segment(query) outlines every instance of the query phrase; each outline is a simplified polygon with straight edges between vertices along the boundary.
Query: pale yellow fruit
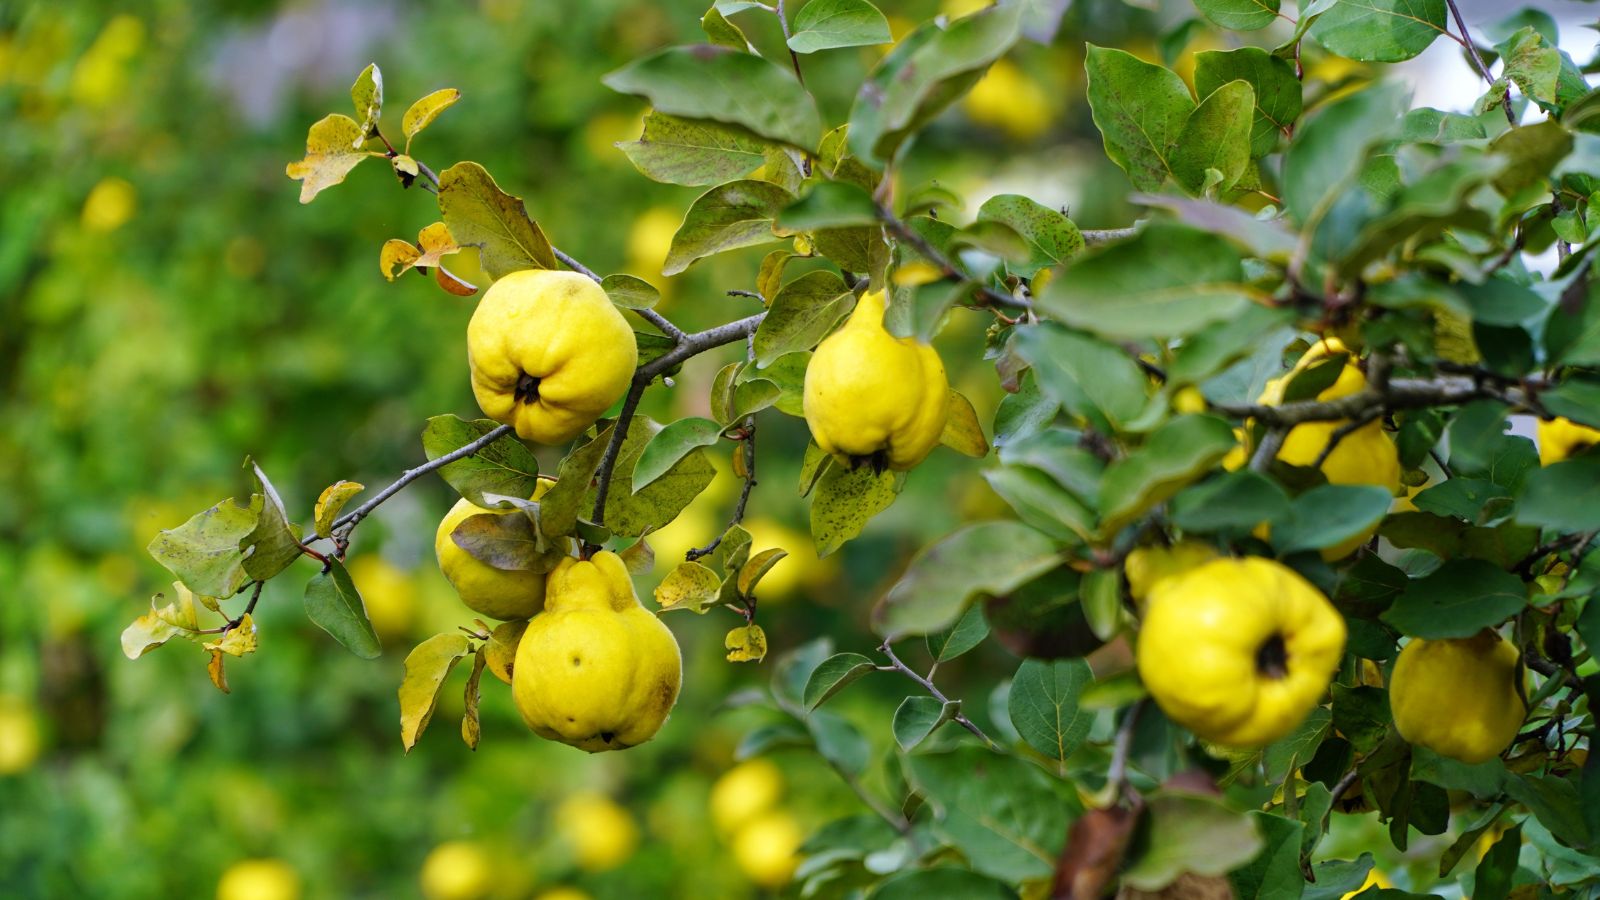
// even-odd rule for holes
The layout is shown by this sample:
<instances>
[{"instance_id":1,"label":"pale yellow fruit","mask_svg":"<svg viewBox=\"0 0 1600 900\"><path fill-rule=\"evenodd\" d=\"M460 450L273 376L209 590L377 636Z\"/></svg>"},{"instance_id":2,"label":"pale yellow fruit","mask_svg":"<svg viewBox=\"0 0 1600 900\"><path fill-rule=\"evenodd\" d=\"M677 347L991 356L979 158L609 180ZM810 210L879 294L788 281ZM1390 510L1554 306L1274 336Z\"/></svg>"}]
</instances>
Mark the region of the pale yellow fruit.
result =
<instances>
[{"instance_id":1,"label":"pale yellow fruit","mask_svg":"<svg viewBox=\"0 0 1600 900\"><path fill-rule=\"evenodd\" d=\"M628 811L603 794L585 792L570 796L558 807L555 818L558 831L573 853L576 864L585 871L596 872L612 869L626 861L636 850L639 839L639 829Z\"/></svg>"},{"instance_id":2,"label":"pale yellow fruit","mask_svg":"<svg viewBox=\"0 0 1600 900\"><path fill-rule=\"evenodd\" d=\"M1376 887L1383 889L1387 889L1393 886L1391 881L1375 867L1369 873L1362 885L1355 890L1343 895L1342 900L1350 900L1369 888Z\"/></svg>"},{"instance_id":3,"label":"pale yellow fruit","mask_svg":"<svg viewBox=\"0 0 1600 900\"><path fill-rule=\"evenodd\" d=\"M1600 430L1579 424L1565 418L1558 418L1551 420L1539 420L1536 429L1541 465L1546 465L1565 460L1600 442Z\"/></svg>"},{"instance_id":4,"label":"pale yellow fruit","mask_svg":"<svg viewBox=\"0 0 1600 900\"><path fill-rule=\"evenodd\" d=\"M1158 546L1140 547L1130 552L1124 562L1124 570L1131 598L1137 603L1143 603L1152 588L1162 579L1181 574L1218 557L1216 549L1210 545L1194 541L1181 541L1169 547Z\"/></svg>"},{"instance_id":5,"label":"pale yellow fruit","mask_svg":"<svg viewBox=\"0 0 1600 900\"><path fill-rule=\"evenodd\" d=\"M299 900L302 890L300 877L294 868L282 860L270 858L244 860L234 863L225 870L218 884L217 900Z\"/></svg>"},{"instance_id":6,"label":"pale yellow fruit","mask_svg":"<svg viewBox=\"0 0 1600 900\"><path fill-rule=\"evenodd\" d=\"M773 810L760 815L743 826L733 838L731 848L735 862L750 880L761 887L777 890L791 880L799 862L798 850L805 836L797 821L787 811Z\"/></svg>"},{"instance_id":7,"label":"pale yellow fruit","mask_svg":"<svg viewBox=\"0 0 1600 900\"><path fill-rule=\"evenodd\" d=\"M676 208L668 206L655 206L647 209L634 220L627 234L626 248L630 271L638 271L654 283L663 279L660 275L670 250L673 238L683 220L683 213Z\"/></svg>"},{"instance_id":8,"label":"pale yellow fruit","mask_svg":"<svg viewBox=\"0 0 1600 900\"><path fill-rule=\"evenodd\" d=\"M348 565L349 573L365 605L369 618L381 638L398 640L410 634L416 612L416 591L413 577L378 554L371 553L355 557Z\"/></svg>"},{"instance_id":9,"label":"pale yellow fruit","mask_svg":"<svg viewBox=\"0 0 1600 900\"><path fill-rule=\"evenodd\" d=\"M439 844L424 859L420 875L422 893L429 900L480 900L488 895L493 887L493 862L489 853L478 842L467 840L453 840Z\"/></svg>"},{"instance_id":10,"label":"pale yellow fruit","mask_svg":"<svg viewBox=\"0 0 1600 900\"><path fill-rule=\"evenodd\" d=\"M765 758L756 758L741 763L723 773L713 785L709 799L712 824L723 834L732 834L752 818L774 807L782 796L784 789L784 780L781 772L775 764Z\"/></svg>"},{"instance_id":11,"label":"pale yellow fruit","mask_svg":"<svg viewBox=\"0 0 1600 900\"><path fill-rule=\"evenodd\" d=\"M1155 583L1148 597L1137 644L1137 668L1152 696L1171 719L1207 741L1233 747L1260 747L1287 735L1318 705L1340 662L1347 633L1343 619L1320 591L1291 569L1270 559L1218 559Z\"/></svg>"},{"instance_id":12,"label":"pale yellow fruit","mask_svg":"<svg viewBox=\"0 0 1600 900\"><path fill-rule=\"evenodd\" d=\"M546 582L546 573L523 570L498 569L474 557L453 541L452 534L461 523L475 515L487 513L497 515L524 514L517 509L485 509L461 498L441 521L435 536L435 550L442 571L468 608L495 619L512 620L529 618L543 608Z\"/></svg>"},{"instance_id":13,"label":"pale yellow fruit","mask_svg":"<svg viewBox=\"0 0 1600 900\"><path fill-rule=\"evenodd\" d=\"M662 726L676 701L682 677L680 651L671 630L640 604L623 561L611 551L601 551L589 560L564 559L548 578L544 611L532 619L519 644L513 674L513 697L527 725L541 736L593 752L624 749L651 739Z\"/></svg>"},{"instance_id":14,"label":"pale yellow fruit","mask_svg":"<svg viewBox=\"0 0 1600 900\"><path fill-rule=\"evenodd\" d=\"M1018 141L1036 140L1051 128L1058 105L1038 82L1009 60L1002 59L995 62L963 98L962 109L973 122L998 129Z\"/></svg>"},{"instance_id":15,"label":"pale yellow fruit","mask_svg":"<svg viewBox=\"0 0 1600 900\"><path fill-rule=\"evenodd\" d=\"M0 696L0 776L13 775L31 768L40 754L41 742L37 716L32 706L21 698L10 696Z\"/></svg>"},{"instance_id":16,"label":"pale yellow fruit","mask_svg":"<svg viewBox=\"0 0 1600 900\"><path fill-rule=\"evenodd\" d=\"M503 276L486 291L467 327L467 341L473 391L482 411L493 420L514 425L519 437L545 444L560 444L575 438L625 393L638 363L636 339L626 320L596 283L578 273L542 270L522 270Z\"/></svg>"},{"instance_id":17,"label":"pale yellow fruit","mask_svg":"<svg viewBox=\"0 0 1600 900\"><path fill-rule=\"evenodd\" d=\"M107 177L98 182L91 190L85 201L81 214L82 225L91 232L107 233L118 229L132 218L137 208L137 194L133 185L124 179L116 177Z\"/></svg>"},{"instance_id":18,"label":"pale yellow fruit","mask_svg":"<svg viewBox=\"0 0 1600 900\"><path fill-rule=\"evenodd\" d=\"M843 327L821 342L809 363L805 377L803 400L804 415L817 445L850 468L867 462L877 469L909 470L924 459L939 442L948 414L949 387L942 361L932 347L909 338L894 338L884 327L885 296L881 291L864 295Z\"/></svg>"},{"instance_id":19,"label":"pale yellow fruit","mask_svg":"<svg viewBox=\"0 0 1600 900\"><path fill-rule=\"evenodd\" d=\"M1519 731L1528 712L1516 684L1518 650L1493 631L1487 629L1471 638L1452 640L1412 639L1403 649L1392 672L1389 697L1395 725L1401 736L1411 743L1428 748L1441 755L1467 763L1485 762L1506 750Z\"/></svg>"}]
</instances>

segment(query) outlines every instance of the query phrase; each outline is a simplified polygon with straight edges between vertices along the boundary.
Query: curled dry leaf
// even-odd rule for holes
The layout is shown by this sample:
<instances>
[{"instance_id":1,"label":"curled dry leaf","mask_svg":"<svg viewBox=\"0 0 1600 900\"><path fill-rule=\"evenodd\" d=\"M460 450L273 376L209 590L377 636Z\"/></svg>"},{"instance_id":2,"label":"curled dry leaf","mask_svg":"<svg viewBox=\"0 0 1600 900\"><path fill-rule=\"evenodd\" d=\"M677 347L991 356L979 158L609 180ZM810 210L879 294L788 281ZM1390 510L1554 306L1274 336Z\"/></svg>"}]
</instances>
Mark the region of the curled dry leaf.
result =
<instances>
[{"instance_id":1,"label":"curled dry leaf","mask_svg":"<svg viewBox=\"0 0 1600 900\"><path fill-rule=\"evenodd\" d=\"M1105 888L1120 867L1139 815L1138 808L1112 807L1088 810L1071 825L1066 843L1058 859L1051 897L1055 900L1093 900L1102 896Z\"/></svg>"}]
</instances>

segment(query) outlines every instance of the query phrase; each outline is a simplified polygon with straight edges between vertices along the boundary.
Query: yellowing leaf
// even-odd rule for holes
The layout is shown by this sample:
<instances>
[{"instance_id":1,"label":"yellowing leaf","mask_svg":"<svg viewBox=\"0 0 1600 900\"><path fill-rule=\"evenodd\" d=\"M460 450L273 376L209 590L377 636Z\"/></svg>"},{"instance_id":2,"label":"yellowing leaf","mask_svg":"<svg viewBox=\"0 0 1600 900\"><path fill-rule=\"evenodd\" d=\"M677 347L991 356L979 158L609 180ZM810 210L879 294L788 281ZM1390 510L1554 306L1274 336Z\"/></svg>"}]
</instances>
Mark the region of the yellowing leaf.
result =
<instances>
[{"instance_id":1,"label":"yellowing leaf","mask_svg":"<svg viewBox=\"0 0 1600 900\"><path fill-rule=\"evenodd\" d=\"M940 439L943 444L964 455L975 458L987 456L989 445L976 412L970 401L963 395L951 388L949 395L949 405L946 423Z\"/></svg>"},{"instance_id":2,"label":"yellowing leaf","mask_svg":"<svg viewBox=\"0 0 1600 900\"><path fill-rule=\"evenodd\" d=\"M352 87L351 96L360 128L359 136L351 146L358 147L369 137L376 133L383 103L383 88L381 72L373 62L364 69Z\"/></svg>"},{"instance_id":3,"label":"yellowing leaf","mask_svg":"<svg viewBox=\"0 0 1600 900\"><path fill-rule=\"evenodd\" d=\"M138 618L125 629L121 636L121 644L124 655L135 660L150 650L160 646L177 635L193 639L198 628L197 614L194 605L194 595L180 583L174 582L176 599L162 608L155 605L164 595L158 594L152 598L151 611Z\"/></svg>"},{"instance_id":4,"label":"yellowing leaf","mask_svg":"<svg viewBox=\"0 0 1600 900\"><path fill-rule=\"evenodd\" d=\"M481 265L490 277L497 279L510 272L525 269L556 269L557 265L550 243L538 226L528 215L521 199L503 192L482 165L468 161L451 166L440 175L439 204L444 221L459 242L479 245Z\"/></svg>"},{"instance_id":5,"label":"yellowing leaf","mask_svg":"<svg viewBox=\"0 0 1600 900\"><path fill-rule=\"evenodd\" d=\"M726 658L731 662L761 661L767 653L767 641L763 628L753 623L746 626L734 629L728 632L725 638L725 648L728 652Z\"/></svg>"},{"instance_id":6,"label":"yellowing leaf","mask_svg":"<svg viewBox=\"0 0 1600 900\"><path fill-rule=\"evenodd\" d=\"M438 693L451 670L468 652L468 639L460 633L442 633L423 641L410 652L405 661L405 672L398 694L401 716L401 735L403 746L408 753L430 721L436 704Z\"/></svg>"},{"instance_id":7,"label":"yellowing leaf","mask_svg":"<svg viewBox=\"0 0 1600 900\"><path fill-rule=\"evenodd\" d=\"M256 651L258 644L258 637L256 627L250 615L246 614L242 616L239 624L225 633L216 641L208 642L203 645L205 650L224 653L237 657Z\"/></svg>"},{"instance_id":8,"label":"yellowing leaf","mask_svg":"<svg viewBox=\"0 0 1600 900\"><path fill-rule=\"evenodd\" d=\"M418 234L418 244L424 253L412 264L419 267L434 267L439 265L443 256L460 252L462 248L452 236L444 222L437 222L423 228Z\"/></svg>"},{"instance_id":9,"label":"yellowing leaf","mask_svg":"<svg viewBox=\"0 0 1600 900\"><path fill-rule=\"evenodd\" d=\"M381 155L361 148L365 145L365 133L357 122L347 116L332 114L311 125L308 135L305 156L302 160L287 164L286 173L291 179L302 181L300 200L302 204L308 203L322 190L342 182L349 172L364 159L370 156Z\"/></svg>"},{"instance_id":10,"label":"yellowing leaf","mask_svg":"<svg viewBox=\"0 0 1600 900\"><path fill-rule=\"evenodd\" d=\"M618 552L618 556L622 559L631 575L644 575L654 570L655 554L653 549L646 540L647 534L643 535L632 545Z\"/></svg>"},{"instance_id":11,"label":"yellowing leaf","mask_svg":"<svg viewBox=\"0 0 1600 900\"><path fill-rule=\"evenodd\" d=\"M315 532L318 536L327 537L331 534L333 524L349 500L364 489L364 485L350 481L341 480L325 488L314 505L314 518Z\"/></svg>"},{"instance_id":12,"label":"yellowing leaf","mask_svg":"<svg viewBox=\"0 0 1600 900\"><path fill-rule=\"evenodd\" d=\"M410 270L421 256L421 251L408 242L400 239L389 239L383 246L380 252L380 270L388 281L393 281L399 276Z\"/></svg>"},{"instance_id":13,"label":"yellowing leaf","mask_svg":"<svg viewBox=\"0 0 1600 900\"><path fill-rule=\"evenodd\" d=\"M207 667L210 678L215 687L224 694L231 693L224 670L224 662L225 656L221 650L211 649Z\"/></svg>"},{"instance_id":14,"label":"yellowing leaf","mask_svg":"<svg viewBox=\"0 0 1600 900\"><path fill-rule=\"evenodd\" d=\"M701 614L717 602L720 592L721 580L713 570L697 562L685 561L674 568L654 591L655 599L663 610L688 609Z\"/></svg>"},{"instance_id":15,"label":"yellowing leaf","mask_svg":"<svg viewBox=\"0 0 1600 900\"><path fill-rule=\"evenodd\" d=\"M737 582L738 590L741 595L748 596L754 591L757 584L773 566L788 555L786 550L779 548L771 548L751 557L739 570Z\"/></svg>"},{"instance_id":16,"label":"yellowing leaf","mask_svg":"<svg viewBox=\"0 0 1600 900\"><path fill-rule=\"evenodd\" d=\"M476 652L473 667L466 686L464 700L465 710L462 722L462 738L470 749L475 750L479 742L481 731L481 725L479 715L480 685L481 676L486 664L485 646L480 646Z\"/></svg>"},{"instance_id":17,"label":"yellowing leaf","mask_svg":"<svg viewBox=\"0 0 1600 900\"><path fill-rule=\"evenodd\" d=\"M458 89L448 88L432 92L413 103L404 114L402 120L402 130L406 137L406 149L408 153L411 141L415 136L427 127L441 113L459 100L461 95Z\"/></svg>"}]
</instances>

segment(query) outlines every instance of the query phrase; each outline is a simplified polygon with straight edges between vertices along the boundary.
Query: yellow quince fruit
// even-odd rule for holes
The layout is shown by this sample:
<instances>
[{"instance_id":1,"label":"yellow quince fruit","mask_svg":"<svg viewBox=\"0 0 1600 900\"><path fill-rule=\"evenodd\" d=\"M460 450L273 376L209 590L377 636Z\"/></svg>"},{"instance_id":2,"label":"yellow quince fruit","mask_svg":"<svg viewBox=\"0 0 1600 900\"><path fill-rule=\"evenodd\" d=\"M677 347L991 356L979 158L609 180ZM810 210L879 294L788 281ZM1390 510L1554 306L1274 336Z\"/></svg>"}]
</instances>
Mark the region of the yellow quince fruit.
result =
<instances>
[{"instance_id":1,"label":"yellow quince fruit","mask_svg":"<svg viewBox=\"0 0 1600 900\"><path fill-rule=\"evenodd\" d=\"M422 893L427 900L481 900L489 894L494 885L493 862L488 852L478 842L467 840L452 840L439 844L425 857L420 874Z\"/></svg>"},{"instance_id":2,"label":"yellow quince fruit","mask_svg":"<svg viewBox=\"0 0 1600 900\"><path fill-rule=\"evenodd\" d=\"M1541 465L1546 465L1565 460L1600 442L1600 430L1579 424L1565 418L1559 417L1552 420L1541 420L1537 422L1536 432Z\"/></svg>"},{"instance_id":3,"label":"yellow quince fruit","mask_svg":"<svg viewBox=\"0 0 1600 900\"><path fill-rule=\"evenodd\" d=\"M555 822L559 832L572 851L579 868L591 872L605 871L620 865L634 853L639 841L639 829L628 811L605 795L588 791L575 794L563 801L556 811Z\"/></svg>"},{"instance_id":4,"label":"yellow quince fruit","mask_svg":"<svg viewBox=\"0 0 1600 900\"><path fill-rule=\"evenodd\" d=\"M541 736L592 752L626 749L654 737L675 704L681 682L681 655L672 632L640 604L623 561L614 552L602 551L589 560L565 559L548 575L544 611L531 620L518 646L512 681L514 700L526 723Z\"/></svg>"},{"instance_id":5,"label":"yellow quince fruit","mask_svg":"<svg viewBox=\"0 0 1600 900\"><path fill-rule=\"evenodd\" d=\"M762 814L745 824L732 839L731 848L734 861L750 880L761 887L775 890L787 884L792 878L799 862L799 848L804 839L804 834L799 824L790 813L782 810L773 810Z\"/></svg>"},{"instance_id":6,"label":"yellow quince fruit","mask_svg":"<svg viewBox=\"0 0 1600 900\"><path fill-rule=\"evenodd\" d=\"M442 571L467 607L486 616L506 621L530 618L543 608L546 583L546 572L498 569L475 557L454 542L451 534L466 519L479 514L503 515L522 512L515 509L490 509L478 506L463 498L457 502L441 520L435 536L435 551ZM541 478L532 497L537 501L549 488L553 482ZM551 556L566 554L565 541L552 546Z\"/></svg>"},{"instance_id":7,"label":"yellow quince fruit","mask_svg":"<svg viewBox=\"0 0 1600 900\"><path fill-rule=\"evenodd\" d=\"M519 436L543 444L561 444L577 436L625 393L638 363L636 337L627 322L600 287L582 274L545 270L523 270L503 276L486 291L467 327L468 353L473 392L484 414L499 422L514 425Z\"/></svg>"},{"instance_id":8,"label":"yellow quince fruit","mask_svg":"<svg viewBox=\"0 0 1600 900\"><path fill-rule=\"evenodd\" d=\"M32 705L21 697L0 694L0 776L15 775L31 768L40 755L41 745L38 717Z\"/></svg>"},{"instance_id":9,"label":"yellow quince fruit","mask_svg":"<svg viewBox=\"0 0 1600 900\"><path fill-rule=\"evenodd\" d=\"M1124 572L1132 599L1141 606L1152 588L1159 582L1169 577L1181 574L1219 557L1216 549L1209 544L1185 540L1168 547L1158 546L1137 547L1130 552L1124 562Z\"/></svg>"},{"instance_id":10,"label":"yellow quince fruit","mask_svg":"<svg viewBox=\"0 0 1600 900\"><path fill-rule=\"evenodd\" d=\"M850 468L869 462L876 469L908 470L923 460L939 442L948 415L949 387L942 361L933 347L909 338L895 338L884 328L885 294L880 291L863 295L845 325L820 343L808 366L804 381L803 410L813 438L822 449Z\"/></svg>"},{"instance_id":11,"label":"yellow quince fruit","mask_svg":"<svg viewBox=\"0 0 1600 900\"><path fill-rule=\"evenodd\" d=\"M1290 733L1319 702L1341 660L1346 634L1343 618L1320 591L1295 572L1277 561L1253 557L1218 559L1154 583L1148 596L1136 651L1138 670L1149 692L1169 717L1205 740L1231 747L1261 747Z\"/></svg>"},{"instance_id":12,"label":"yellow quince fruit","mask_svg":"<svg viewBox=\"0 0 1600 900\"><path fill-rule=\"evenodd\" d=\"M1390 704L1395 725L1403 739L1463 763L1481 763L1497 756L1511 744L1526 718L1527 708L1516 686L1518 650L1492 630L1486 629L1471 638L1430 640L1415 638L1406 645L1395 664L1390 681Z\"/></svg>"},{"instance_id":13,"label":"yellow quince fruit","mask_svg":"<svg viewBox=\"0 0 1600 900\"><path fill-rule=\"evenodd\" d=\"M223 873L218 883L217 900L300 900L302 888L301 880L296 870L283 860L271 858L241 860L230 865Z\"/></svg>"},{"instance_id":14,"label":"yellow quince fruit","mask_svg":"<svg viewBox=\"0 0 1600 900\"><path fill-rule=\"evenodd\" d=\"M1351 900L1371 887L1377 887L1381 889L1387 889L1393 886L1391 881L1381 872L1373 867L1365 880L1356 890L1346 893L1340 900Z\"/></svg>"},{"instance_id":15,"label":"yellow quince fruit","mask_svg":"<svg viewBox=\"0 0 1600 900\"><path fill-rule=\"evenodd\" d=\"M775 764L765 758L755 758L741 763L723 773L712 786L709 801L711 820L718 831L725 835L735 833L738 828L758 815L774 807L782 796L784 789L783 775Z\"/></svg>"},{"instance_id":16,"label":"yellow quince fruit","mask_svg":"<svg viewBox=\"0 0 1600 900\"><path fill-rule=\"evenodd\" d=\"M1033 141L1050 130L1056 115L1058 104L1043 87L1020 67L1005 58L994 63L966 95L962 102L963 110L973 122L997 129L1018 141Z\"/></svg>"}]
</instances>

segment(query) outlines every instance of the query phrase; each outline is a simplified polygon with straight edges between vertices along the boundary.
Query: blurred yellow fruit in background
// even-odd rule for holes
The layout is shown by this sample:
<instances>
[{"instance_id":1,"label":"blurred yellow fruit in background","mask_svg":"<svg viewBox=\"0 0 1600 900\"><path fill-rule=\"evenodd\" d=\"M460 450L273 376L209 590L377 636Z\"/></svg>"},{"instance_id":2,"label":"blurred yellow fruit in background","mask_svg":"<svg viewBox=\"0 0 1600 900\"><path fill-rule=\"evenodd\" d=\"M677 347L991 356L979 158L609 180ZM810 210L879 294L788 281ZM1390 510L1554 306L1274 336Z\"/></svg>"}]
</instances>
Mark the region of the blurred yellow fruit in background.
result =
<instances>
[{"instance_id":1,"label":"blurred yellow fruit in background","mask_svg":"<svg viewBox=\"0 0 1600 900\"><path fill-rule=\"evenodd\" d=\"M962 109L971 120L979 124L997 129L1018 141L1031 141L1045 134L1053 124L1056 103L1041 85L1018 66L1005 58L993 64L985 75L975 84L962 101Z\"/></svg>"},{"instance_id":2,"label":"blurred yellow fruit in background","mask_svg":"<svg viewBox=\"0 0 1600 900\"><path fill-rule=\"evenodd\" d=\"M421 869L420 879L423 895L430 900L479 900L489 894L493 884L493 865L489 854L478 842L467 840L453 840L439 844L426 856Z\"/></svg>"},{"instance_id":3,"label":"blurred yellow fruit in background","mask_svg":"<svg viewBox=\"0 0 1600 900\"><path fill-rule=\"evenodd\" d=\"M1600 430L1581 425L1565 418L1558 418L1551 420L1539 420L1536 429L1541 465L1548 465L1564 460L1589 448L1600 441Z\"/></svg>"},{"instance_id":4,"label":"blurred yellow fruit in background","mask_svg":"<svg viewBox=\"0 0 1600 900\"><path fill-rule=\"evenodd\" d=\"M1350 900L1369 888L1374 886L1384 890L1392 887L1392 882L1378 870L1374 867L1369 873L1362 885L1355 890L1344 895L1340 900Z\"/></svg>"},{"instance_id":5,"label":"blurred yellow fruit in background","mask_svg":"<svg viewBox=\"0 0 1600 900\"><path fill-rule=\"evenodd\" d=\"M402 639L410 634L416 611L416 592L412 576L376 553L368 553L351 560L348 571L365 605L369 618L378 634L385 639Z\"/></svg>"},{"instance_id":6,"label":"blurred yellow fruit in background","mask_svg":"<svg viewBox=\"0 0 1600 900\"><path fill-rule=\"evenodd\" d=\"M660 288L665 281L662 271L674 237L683 219L683 213L671 206L654 206L643 211L631 224L626 239L627 266L629 273L645 279Z\"/></svg>"},{"instance_id":7,"label":"blurred yellow fruit in background","mask_svg":"<svg viewBox=\"0 0 1600 900\"><path fill-rule=\"evenodd\" d=\"M263 858L244 860L234 863L225 870L218 884L217 900L298 900L301 895L301 882L298 873L287 863L279 859Z\"/></svg>"},{"instance_id":8,"label":"blurred yellow fruit in background","mask_svg":"<svg viewBox=\"0 0 1600 900\"><path fill-rule=\"evenodd\" d=\"M753 554L775 547L784 549L788 555L774 565L758 584L756 592L761 602L781 601L796 593L797 588L817 588L828 584L836 577L838 566L837 557L817 558L814 539L770 517L756 517L741 524L751 534Z\"/></svg>"},{"instance_id":9,"label":"blurred yellow fruit in background","mask_svg":"<svg viewBox=\"0 0 1600 900\"><path fill-rule=\"evenodd\" d=\"M993 5L992 0L943 0L940 6L940 13L952 19L960 18L979 11Z\"/></svg>"},{"instance_id":10,"label":"blurred yellow fruit in background","mask_svg":"<svg viewBox=\"0 0 1600 900\"><path fill-rule=\"evenodd\" d=\"M102 179L91 190L82 208L81 219L83 226L91 232L106 233L116 230L132 218L137 208L137 192L133 185L124 179L112 176Z\"/></svg>"},{"instance_id":11,"label":"blurred yellow fruit in background","mask_svg":"<svg viewBox=\"0 0 1600 900\"><path fill-rule=\"evenodd\" d=\"M81 105L94 108L106 107L126 95L129 79L127 65L138 53L144 43L145 27L141 20L131 15L122 14L112 18L74 66L70 88L73 99Z\"/></svg>"},{"instance_id":12,"label":"blurred yellow fruit in background","mask_svg":"<svg viewBox=\"0 0 1600 900\"><path fill-rule=\"evenodd\" d=\"M780 809L763 814L747 823L732 840L732 849L735 862L751 881L760 886L771 889L779 888L790 881L799 862L798 851L804 837L801 827L791 814Z\"/></svg>"},{"instance_id":13,"label":"blurred yellow fruit in background","mask_svg":"<svg viewBox=\"0 0 1600 900\"><path fill-rule=\"evenodd\" d=\"M784 779L778 767L768 759L758 758L738 764L721 775L714 784L710 792L709 807L713 824L724 835L733 834L748 821L776 805L784 790Z\"/></svg>"},{"instance_id":14,"label":"blurred yellow fruit in background","mask_svg":"<svg viewBox=\"0 0 1600 900\"><path fill-rule=\"evenodd\" d=\"M549 889L537 895L534 900L592 900L591 895L580 889L569 886L557 886Z\"/></svg>"},{"instance_id":15,"label":"blurred yellow fruit in background","mask_svg":"<svg viewBox=\"0 0 1600 900\"><path fill-rule=\"evenodd\" d=\"M555 819L557 828L563 840L571 847L577 865L586 871L599 872L617 867L633 854L639 841L639 830L628 811L605 795L594 792L582 792L570 796L557 809Z\"/></svg>"},{"instance_id":16,"label":"blurred yellow fruit in background","mask_svg":"<svg viewBox=\"0 0 1600 900\"><path fill-rule=\"evenodd\" d=\"M30 768L38 758L41 745L37 716L31 705L21 698L12 696L0 696L0 776L17 774Z\"/></svg>"}]
</instances>

